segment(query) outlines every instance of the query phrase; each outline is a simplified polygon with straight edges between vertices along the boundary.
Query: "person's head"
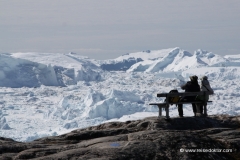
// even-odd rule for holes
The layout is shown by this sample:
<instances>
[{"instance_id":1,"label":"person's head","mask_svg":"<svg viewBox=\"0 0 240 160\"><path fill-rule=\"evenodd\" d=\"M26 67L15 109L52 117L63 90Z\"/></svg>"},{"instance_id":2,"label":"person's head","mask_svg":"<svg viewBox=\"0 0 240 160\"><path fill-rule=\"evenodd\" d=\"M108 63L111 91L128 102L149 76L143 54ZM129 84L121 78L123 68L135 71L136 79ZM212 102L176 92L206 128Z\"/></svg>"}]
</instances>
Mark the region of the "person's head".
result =
<instances>
[{"instance_id":1,"label":"person's head","mask_svg":"<svg viewBox=\"0 0 240 160\"><path fill-rule=\"evenodd\" d=\"M201 84L204 85L209 85L208 77L206 76L204 76L200 78L201 80Z\"/></svg>"},{"instance_id":2,"label":"person's head","mask_svg":"<svg viewBox=\"0 0 240 160\"><path fill-rule=\"evenodd\" d=\"M190 75L190 80L193 82L197 82L198 81L198 77L195 75L191 76Z\"/></svg>"},{"instance_id":3,"label":"person's head","mask_svg":"<svg viewBox=\"0 0 240 160\"><path fill-rule=\"evenodd\" d=\"M208 77L207 76L203 76L202 78L201 76L201 80L208 80Z\"/></svg>"}]
</instances>

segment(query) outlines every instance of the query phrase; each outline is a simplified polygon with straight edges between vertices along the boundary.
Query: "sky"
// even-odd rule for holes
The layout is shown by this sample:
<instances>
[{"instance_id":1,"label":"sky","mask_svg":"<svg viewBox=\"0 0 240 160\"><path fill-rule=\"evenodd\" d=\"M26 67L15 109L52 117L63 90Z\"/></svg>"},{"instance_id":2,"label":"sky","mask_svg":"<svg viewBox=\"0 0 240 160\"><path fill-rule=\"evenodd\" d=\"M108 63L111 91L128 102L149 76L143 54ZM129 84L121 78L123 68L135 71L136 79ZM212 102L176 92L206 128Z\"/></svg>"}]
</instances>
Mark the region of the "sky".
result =
<instances>
[{"instance_id":1,"label":"sky","mask_svg":"<svg viewBox=\"0 0 240 160\"><path fill-rule=\"evenodd\" d=\"M199 1L187 0L182 1L176 0L100 0L34 0L0 0L0 53L30 52L64 53L75 52L96 59L112 59L124 54L134 52L146 50L154 50L179 47L192 53L198 49L207 50L220 55L240 54L240 0L203 0Z\"/></svg>"}]
</instances>

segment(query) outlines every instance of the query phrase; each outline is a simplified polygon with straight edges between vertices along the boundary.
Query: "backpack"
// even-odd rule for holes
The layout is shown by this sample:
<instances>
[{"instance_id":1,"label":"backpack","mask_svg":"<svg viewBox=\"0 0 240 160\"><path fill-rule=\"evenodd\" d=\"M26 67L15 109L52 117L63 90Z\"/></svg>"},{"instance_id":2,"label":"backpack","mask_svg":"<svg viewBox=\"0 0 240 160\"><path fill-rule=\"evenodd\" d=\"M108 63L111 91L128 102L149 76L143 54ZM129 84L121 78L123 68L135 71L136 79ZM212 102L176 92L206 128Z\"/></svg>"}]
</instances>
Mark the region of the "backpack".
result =
<instances>
[{"instance_id":1,"label":"backpack","mask_svg":"<svg viewBox=\"0 0 240 160\"><path fill-rule=\"evenodd\" d=\"M169 99L168 100L171 105L174 105L170 103L172 102L173 103L174 103L178 102L180 99L180 97L178 96L174 96L176 97L169 97ZM179 93L178 90L172 90L168 93Z\"/></svg>"}]
</instances>

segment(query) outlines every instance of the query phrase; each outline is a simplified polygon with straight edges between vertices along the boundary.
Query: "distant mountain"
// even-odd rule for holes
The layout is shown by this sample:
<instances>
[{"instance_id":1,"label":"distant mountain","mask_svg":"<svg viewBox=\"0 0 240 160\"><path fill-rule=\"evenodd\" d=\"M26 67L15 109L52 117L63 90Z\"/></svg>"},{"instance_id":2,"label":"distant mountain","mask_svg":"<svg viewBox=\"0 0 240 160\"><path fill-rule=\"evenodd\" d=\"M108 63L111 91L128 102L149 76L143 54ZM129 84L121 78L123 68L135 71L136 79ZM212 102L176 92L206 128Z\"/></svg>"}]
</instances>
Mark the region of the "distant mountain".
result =
<instances>
[{"instance_id":1,"label":"distant mountain","mask_svg":"<svg viewBox=\"0 0 240 160\"><path fill-rule=\"evenodd\" d=\"M183 50L178 47L174 48L160 50L150 51L151 50L146 51L126 54L112 60L107 60L103 61L100 65L103 70L111 71L113 70L117 71L123 70L129 72L157 72L162 71L166 72L173 71L181 71L193 68L216 66L225 66L222 64L229 64L230 60L229 59L213 53L203 50L199 49L192 54L187 51ZM233 63L230 64L234 65Z\"/></svg>"},{"instance_id":2,"label":"distant mountain","mask_svg":"<svg viewBox=\"0 0 240 160\"><path fill-rule=\"evenodd\" d=\"M215 54L214 54L211 52L206 51L204 50L198 49L198 50L194 52L194 56L196 56L197 57L210 66L220 63L224 63L229 62L229 60L219 55Z\"/></svg>"},{"instance_id":3,"label":"distant mountain","mask_svg":"<svg viewBox=\"0 0 240 160\"><path fill-rule=\"evenodd\" d=\"M131 66L139 62L145 61L148 60L156 60L160 58L165 57L163 56L171 51L171 49L163 49L161 50L155 50L151 51L149 50L140 52L130 53L125 54L115 59L101 61L100 65L103 70L112 71L124 71L128 70Z\"/></svg>"},{"instance_id":4,"label":"distant mountain","mask_svg":"<svg viewBox=\"0 0 240 160\"><path fill-rule=\"evenodd\" d=\"M197 57L194 56L190 53L179 48L175 48L173 49L163 57L162 58L157 60L153 60L151 64L150 64L148 68L146 68L145 72L150 72L167 71L176 71L183 70L195 67L204 66L208 65L206 64ZM129 71L134 71L134 67L138 65L136 64L135 66L131 67Z\"/></svg>"}]
</instances>

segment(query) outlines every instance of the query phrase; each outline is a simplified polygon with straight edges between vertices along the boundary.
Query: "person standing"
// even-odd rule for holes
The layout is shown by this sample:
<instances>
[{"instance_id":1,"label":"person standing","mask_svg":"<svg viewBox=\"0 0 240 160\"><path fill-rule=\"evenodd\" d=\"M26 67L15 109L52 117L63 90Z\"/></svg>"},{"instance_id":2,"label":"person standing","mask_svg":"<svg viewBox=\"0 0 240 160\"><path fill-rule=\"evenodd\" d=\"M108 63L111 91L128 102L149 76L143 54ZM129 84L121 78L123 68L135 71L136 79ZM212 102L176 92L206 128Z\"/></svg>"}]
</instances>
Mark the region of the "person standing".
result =
<instances>
[{"instance_id":1,"label":"person standing","mask_svg":"<svg viewBox=\"0 0 240 160\"><path fill-rule=\"evenodd\" d=\"M194 76L190 76L190 81L189 81L185 84L181 86L181 89L185 90L185 92L198 92L200 91L200 87L198 83L198 78L195 74ZM190 102L195 101L196 97L197 96L185 96L180 99L180 102ZM178 104L178 107L179 117L183 117L183 104ZM194 111L194 116L196 116L197 108L196 109L196 104L194 103L192 103L193 113Z\"/></svg>"}]
</instances>

